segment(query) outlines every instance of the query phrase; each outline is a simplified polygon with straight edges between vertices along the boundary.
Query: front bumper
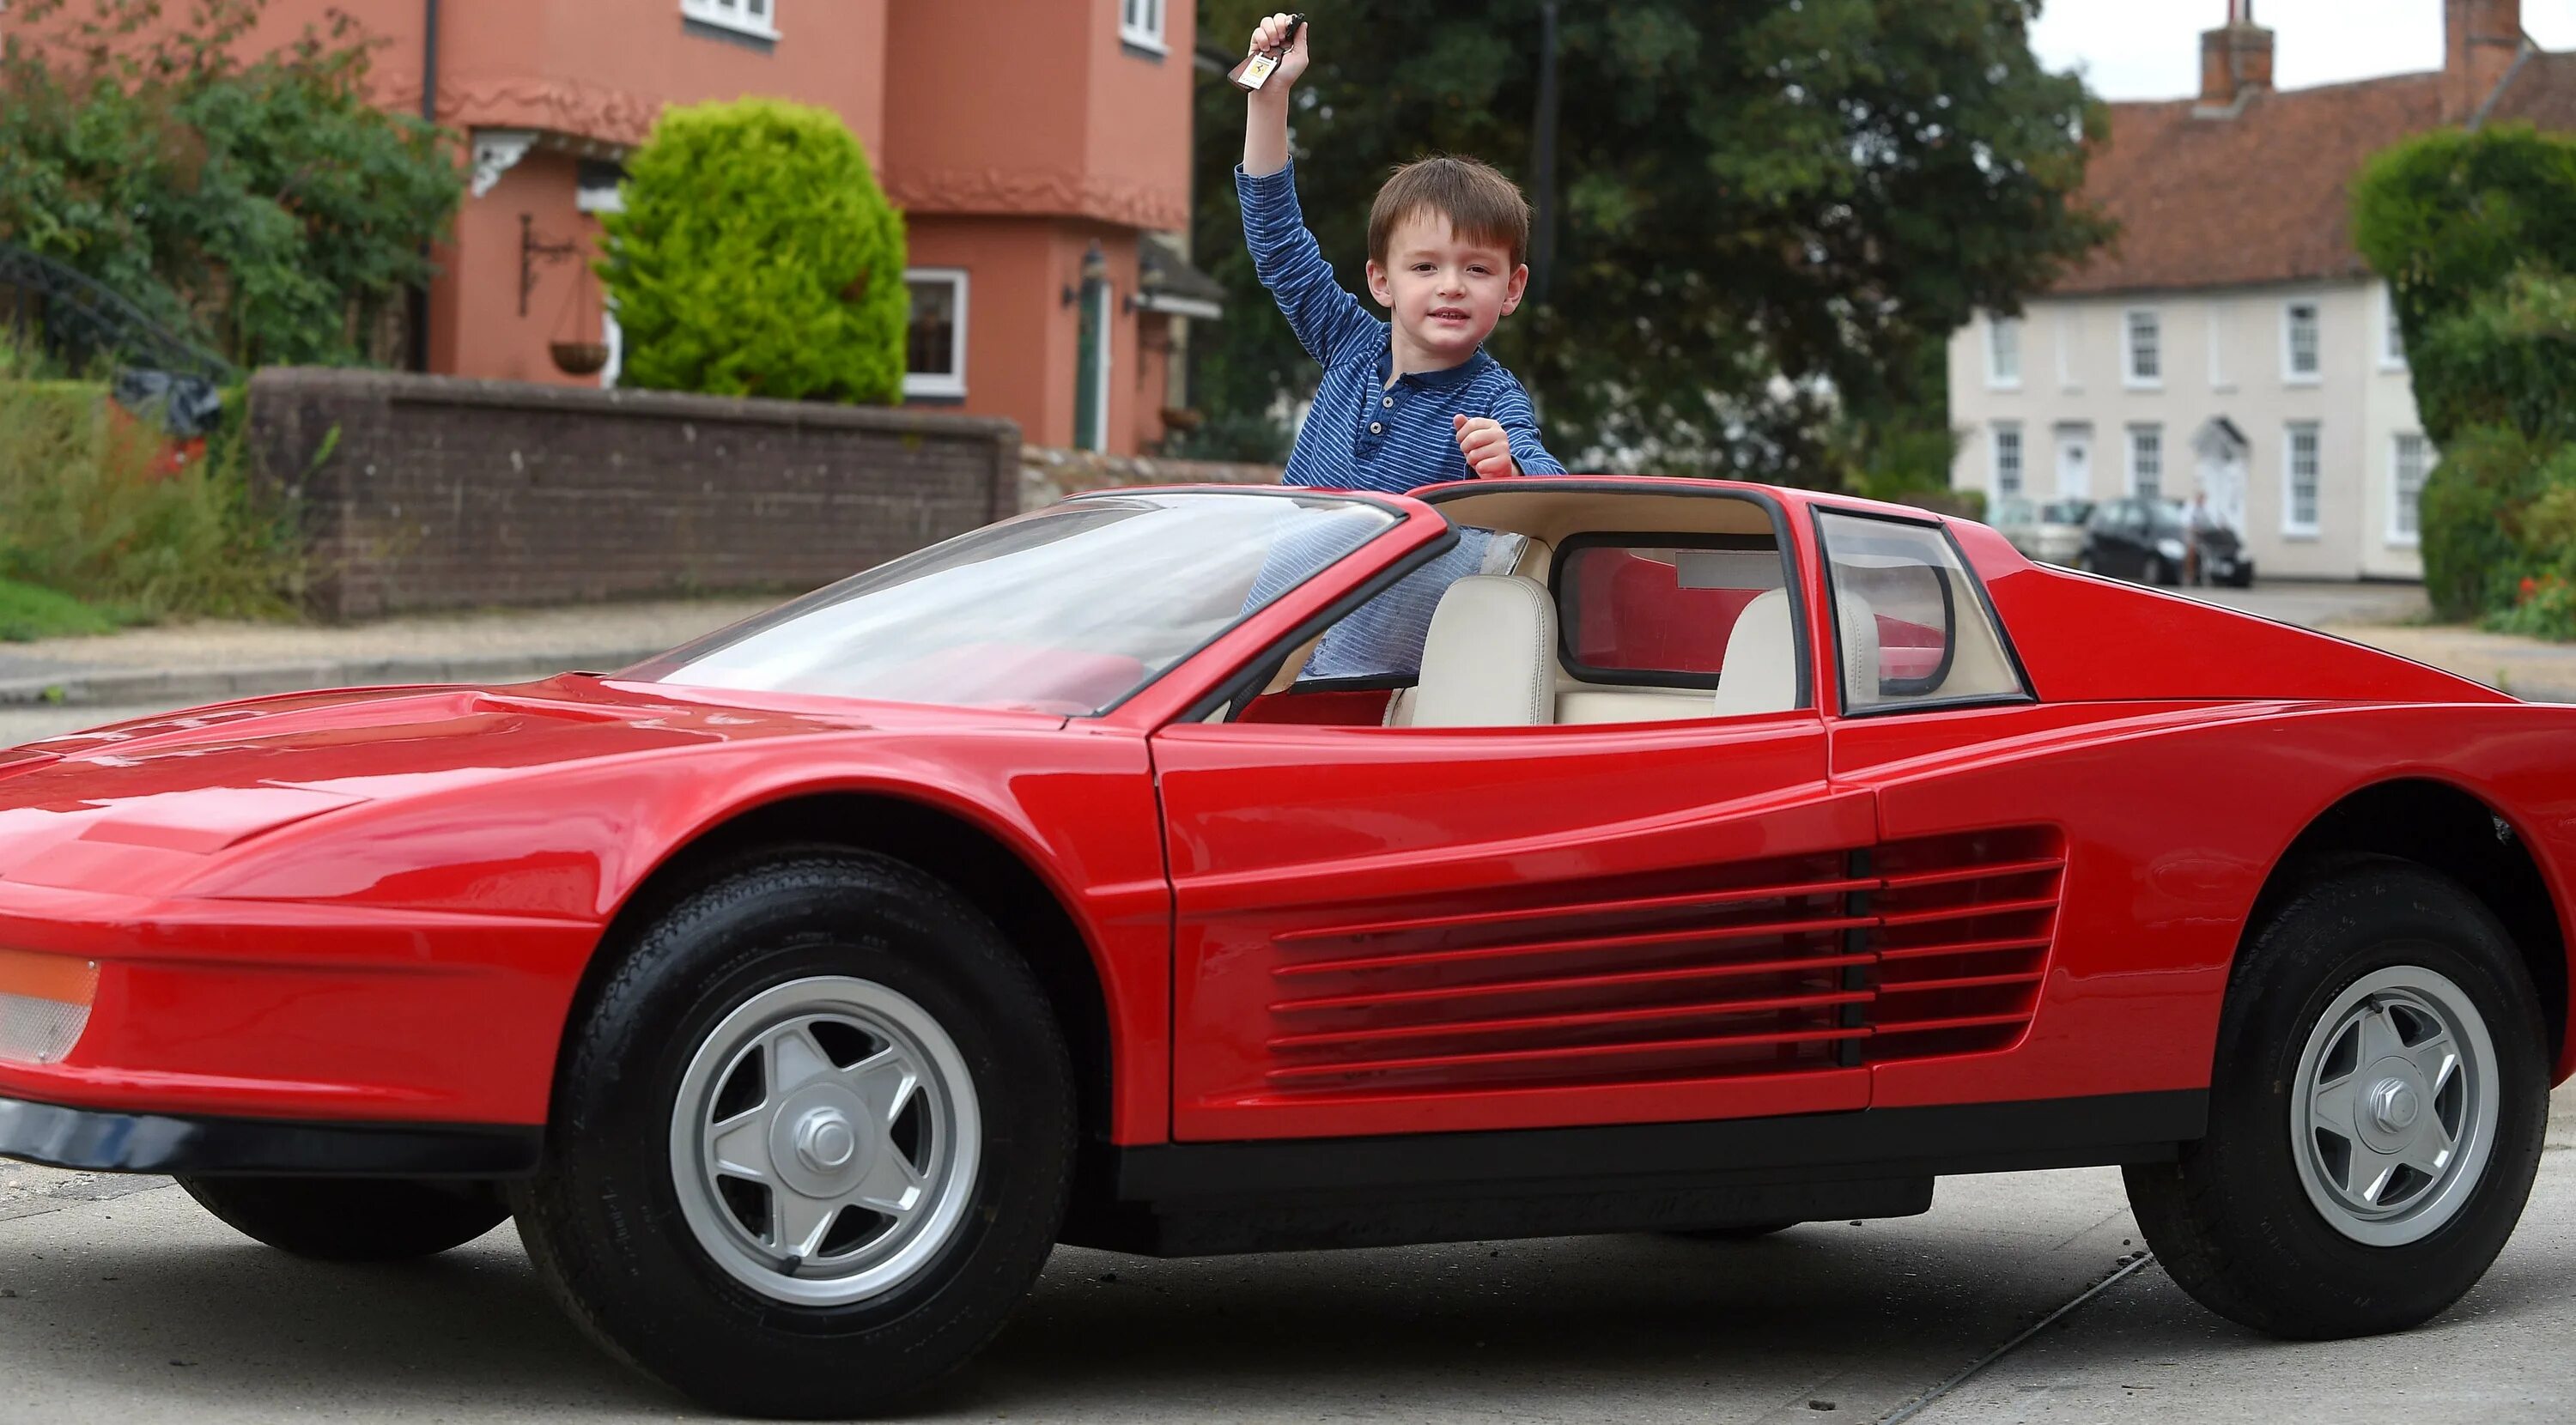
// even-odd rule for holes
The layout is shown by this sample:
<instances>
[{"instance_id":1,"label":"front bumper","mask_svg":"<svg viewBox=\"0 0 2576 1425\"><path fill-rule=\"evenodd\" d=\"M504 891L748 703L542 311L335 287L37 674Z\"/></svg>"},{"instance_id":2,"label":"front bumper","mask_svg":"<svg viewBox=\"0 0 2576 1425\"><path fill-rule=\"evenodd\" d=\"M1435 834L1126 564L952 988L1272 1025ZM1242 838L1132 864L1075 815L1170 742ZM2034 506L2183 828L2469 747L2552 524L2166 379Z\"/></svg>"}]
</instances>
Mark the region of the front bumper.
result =
<instances>
[{"instance_id":1,"label":"front bumper","mask_svg":"<svg viewBox=\"0 0 2576 1425\"><path fill-rule=\"evenodd\" d=\"M537 1168L543 1130L523 1125L355 1124L118 1112L0 1097L0 1156L71 1170L168 1174L491 1178L527 1175Z\"/></svg>"}]
</instances>

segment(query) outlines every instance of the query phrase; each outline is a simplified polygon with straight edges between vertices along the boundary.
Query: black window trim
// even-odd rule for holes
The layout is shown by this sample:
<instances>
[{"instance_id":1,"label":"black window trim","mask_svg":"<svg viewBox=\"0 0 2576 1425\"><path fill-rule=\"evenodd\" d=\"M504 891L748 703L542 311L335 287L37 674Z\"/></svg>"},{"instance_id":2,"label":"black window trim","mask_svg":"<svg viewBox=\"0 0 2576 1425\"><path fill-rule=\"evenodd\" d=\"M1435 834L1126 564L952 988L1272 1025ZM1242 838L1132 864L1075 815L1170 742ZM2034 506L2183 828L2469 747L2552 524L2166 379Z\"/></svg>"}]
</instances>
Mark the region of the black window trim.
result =
<instances>
[{"instance_id":1,"label":"black window trim","mask_svg":"<svg viewBox=\"0 0 2576 1425\"><path fill-rule=\"evenodd\" d=\"M1592 548L1665 548L1744 552L1775 551L1781 562L1784 590L1795 577L1794 557L1775 536L1669 533L1620 531L1573 535L1560 542L1551 554L1548 586L1558 612L1557 658L1566 672L1587 684L1714 690L1720 685L1722 674L1665 670L1609 668L1578 661L1572 643L1572 630L1580 607L1576 590L1560 579L1575 555Z\"/></svg>"},{"instance_id":2,"label":"black window trim","mask_svg":"<svg viewBox=\"0 0 2576 1425\"><path fill-rule=\"evenodd\" d=\"M1911 516L1818 503L1809 506L1836 665L1836 703L1839 717L1858 718L1988 707L2032 705L2040 703L2026 667L1982 577L1978 575L1948 522L1936 516ZM1930 529L1946 542L1958 566L1975 590L1977 603L1992 627L2006 661L2021 686L2019 692L1973 695L1895 703L1856 709L1845 705L1842 674L1849 661L1843 643L1838 599L1832 569L1832 556L1823 521L1828 514L1868 521ZM1946 656L1940 675L1946 677L1948 665Z\"/></svg>"}]
</instances>

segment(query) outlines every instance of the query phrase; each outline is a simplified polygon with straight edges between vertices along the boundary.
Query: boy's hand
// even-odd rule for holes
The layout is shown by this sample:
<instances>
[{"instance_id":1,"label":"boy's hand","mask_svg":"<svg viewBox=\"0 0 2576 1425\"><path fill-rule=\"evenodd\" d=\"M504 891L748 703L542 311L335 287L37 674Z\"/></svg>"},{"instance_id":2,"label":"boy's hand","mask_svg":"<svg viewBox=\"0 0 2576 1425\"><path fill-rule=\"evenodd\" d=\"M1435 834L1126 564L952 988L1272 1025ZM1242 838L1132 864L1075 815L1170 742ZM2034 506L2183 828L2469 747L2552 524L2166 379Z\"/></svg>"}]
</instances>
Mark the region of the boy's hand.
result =
<instances>
[{"instance_id":1,"label":"boy's hand","mask_svg":"<svg viewBox=\"0 0 2576 1425\"><path fill-rule=\"evenodd\" d=\"M1452 416L1455 438L1471 470L1480 478L1498 478L1515 476L1520 473L1511 452L1508 434L1498 422L1488 418L1473 418L1461 414Z\"/></svg>"},{"instance_id":2,"label":"boy's hand","mask_svg":"<svg viewBox=\"0 0 2576 1425\"><path fill-rule=\"evenodd\" d=\"M1293 44L1281 56L1278 66L1259 93L1284 96L1308 67L1308 25L1299 25ZM1291 14L1281 12L1262 20L1253 33L1248 52L1256 53L1274 48L1286 38L1292 23Z\"/></svg>"}]
</instances>

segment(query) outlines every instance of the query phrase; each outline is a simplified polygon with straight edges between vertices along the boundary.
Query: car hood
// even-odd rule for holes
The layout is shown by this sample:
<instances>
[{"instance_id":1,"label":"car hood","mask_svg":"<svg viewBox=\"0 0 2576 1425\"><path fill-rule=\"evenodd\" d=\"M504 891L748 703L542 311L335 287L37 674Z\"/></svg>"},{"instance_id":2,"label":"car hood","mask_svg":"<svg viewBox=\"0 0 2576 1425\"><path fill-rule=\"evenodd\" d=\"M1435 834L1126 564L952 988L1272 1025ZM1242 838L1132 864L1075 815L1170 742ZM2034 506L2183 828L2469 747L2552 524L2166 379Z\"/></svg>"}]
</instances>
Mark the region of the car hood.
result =
<instances>
[{"instance_id":1,"label":"car hood","mask_svg":"<svg viewBox=\"0 0 2576 1425\"><path fill-rule=\"evenodd\" d=\"M1063 725L1063 718L1036 714L739 694L567 676L503 687L414 687L341 690L214 705L64 736L0 753L0 878L58 884L45 858L91 863L117 846L204 857L286 827L360 806L526 776L540 768L764 739L888 728Z\"/></svg>"}]
</instances>

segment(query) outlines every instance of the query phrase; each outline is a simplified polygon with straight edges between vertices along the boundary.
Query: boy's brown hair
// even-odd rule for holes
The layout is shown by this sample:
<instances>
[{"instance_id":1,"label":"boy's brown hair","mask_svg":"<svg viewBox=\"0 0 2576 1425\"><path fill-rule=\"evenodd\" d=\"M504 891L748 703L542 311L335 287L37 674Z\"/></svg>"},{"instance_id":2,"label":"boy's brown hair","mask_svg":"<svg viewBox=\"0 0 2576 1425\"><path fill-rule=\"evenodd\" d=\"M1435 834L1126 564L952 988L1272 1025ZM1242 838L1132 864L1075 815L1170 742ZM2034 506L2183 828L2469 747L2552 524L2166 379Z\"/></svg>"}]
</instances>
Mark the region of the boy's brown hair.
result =
<instances>
[{"instance_id":1,"label":"boy's brown hair","mask_svg":"<svg viewBox=\"0 0 2576 1425\"><path fill-rule=\"evenodd\" d=\"M1397 166L1373 202L1368 227L1369 258L1384 266L1395 229L1418 212L1445 215L1461 238L1507 249L1512 267L1525 262L1532 214L1526 198L1513 182L1491 166L1471 158L1440 155Z\"/></svg>"}]
</instances>

